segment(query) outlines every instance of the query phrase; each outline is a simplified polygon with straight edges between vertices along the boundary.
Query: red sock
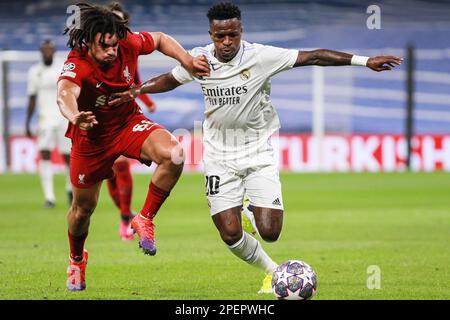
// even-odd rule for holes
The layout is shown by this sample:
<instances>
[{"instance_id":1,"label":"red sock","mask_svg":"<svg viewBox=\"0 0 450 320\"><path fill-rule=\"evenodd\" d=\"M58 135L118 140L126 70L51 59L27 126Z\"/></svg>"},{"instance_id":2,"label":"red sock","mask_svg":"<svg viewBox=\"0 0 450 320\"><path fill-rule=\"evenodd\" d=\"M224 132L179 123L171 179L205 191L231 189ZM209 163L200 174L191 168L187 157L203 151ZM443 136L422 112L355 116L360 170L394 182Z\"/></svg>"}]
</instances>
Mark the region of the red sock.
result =
<instances>
[{"instance_id":1,"label":"red sock","mask_svg":"<svg viewBox=\"0 0 450 320\"><path fill-rule=\"evenodd\" d=\"M126 219L131 216L131 207L132 189L133 183L130 165L128 161L121 161L114 164L113 168L116 173L116 180L120 201L120 210L122 218Z\"/></svg>"},{"instance_id":2,"label":"red sock","mask_svg":"<svg viewBox=\"0 0 450 320\"><path fill-rule=\"evenodd\" d=\"M68 230L68 235L70 247L70 256L73 260L77 261L81 261L83 258L83 254L84 244L88 234L86 231L86 233L79 236L72 236Z\"/></svg>"},{"instance_id":3,"label":"red sock","mask_svg":"<svg viewBox=\"0 0 450 320\"><path fill-rule=\"evenodd\" d=\"M141 211L141 215L152 220L156 214L161 206L169 195L171 191L166 191L161 189L156 186L151 181L149 189L144 206Z\"/></svg>"},{"instance_id":4,"label":"red sock","mask_svg":"<svg viewBox=\"0 0 450 320\"><path fill-rule=\"evenodd\" d=\"M114 202L116 206L120 209L120 200L119 191L117 185L117 180L115 175L114 177L107 180L107 185L109 193Z\"/></svg>"}]
</instances>

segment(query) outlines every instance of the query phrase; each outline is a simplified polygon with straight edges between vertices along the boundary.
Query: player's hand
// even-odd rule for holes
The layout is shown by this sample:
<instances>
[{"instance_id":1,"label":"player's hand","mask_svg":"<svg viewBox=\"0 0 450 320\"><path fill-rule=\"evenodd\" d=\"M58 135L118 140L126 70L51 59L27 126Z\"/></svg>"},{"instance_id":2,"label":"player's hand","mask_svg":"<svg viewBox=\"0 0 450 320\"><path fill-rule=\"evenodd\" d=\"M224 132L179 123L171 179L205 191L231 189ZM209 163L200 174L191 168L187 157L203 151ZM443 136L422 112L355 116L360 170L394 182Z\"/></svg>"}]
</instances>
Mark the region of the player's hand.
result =
<instances>
[{"instance_id":1,"label":"player's hand","mask_svg":"<svg viewBox=\"0 0 450 320\"><path fill-rule=\"evenodd\" d=\"M378 72L382 71L391 70L396 66L400 65L402 63L403 59L399 57L393 56L374 56L376 57L371 57L367 62L367 67L373 70Z\"/></svg>"},{"instance_id":2,"label":"player's hand","mask_svg":"<svg viewBox=\"0 0 450 320\"><path fill-rule=\"evenodd\" d=\"M98 124L98 123L95 116L92 111L84 112L82 111L75 115L72 121L71 121L73 125L77 126L79 129L87 131L91 129L96 125Z\"/></svg>"},{"instance_id":3,"label":"player's hand","mask_svg":"<svg viewBox=\"0 0 450 320\"><path fill-rule=\"evenodd\" d=\"M197 77L209 76L210 74L210 67L207 58L203 55L199 55L201 56L194 57L190 57L190 59L186 65L183 66L193 75Z\"/></svg>"},{"instance_id":4,"label":"player's hand","mask_svg":"<svg viewBox=\"0 0 450 320\"><path fill-rule=\"evenodd\" d=\"M140 87L133 87L129 89L129 90L117 93L115 93L111 94L109 100L108 105L113 106L119 105L127 102L132 101L140 94Z\"/></svg>"}]
</instances>

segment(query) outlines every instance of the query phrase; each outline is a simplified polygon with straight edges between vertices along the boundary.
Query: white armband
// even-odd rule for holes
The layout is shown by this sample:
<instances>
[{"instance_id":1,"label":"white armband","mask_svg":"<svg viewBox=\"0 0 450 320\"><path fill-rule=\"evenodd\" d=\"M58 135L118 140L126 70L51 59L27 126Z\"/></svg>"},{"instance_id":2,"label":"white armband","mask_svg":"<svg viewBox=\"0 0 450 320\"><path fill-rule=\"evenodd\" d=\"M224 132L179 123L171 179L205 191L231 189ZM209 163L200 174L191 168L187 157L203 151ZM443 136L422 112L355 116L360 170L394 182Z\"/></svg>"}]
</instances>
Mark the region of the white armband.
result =
<instances>
[{"instance_id":1,"label":"white armband","mask_svg":"<svg viewBox=\"0 0 450 320\"><path fill-rule=\"evenodd\" d=\"M351 59L351 65L356 66L367 66L367 61L368 61L370 57L363 56L353 55Z\"/></svg>"}]
</instances>

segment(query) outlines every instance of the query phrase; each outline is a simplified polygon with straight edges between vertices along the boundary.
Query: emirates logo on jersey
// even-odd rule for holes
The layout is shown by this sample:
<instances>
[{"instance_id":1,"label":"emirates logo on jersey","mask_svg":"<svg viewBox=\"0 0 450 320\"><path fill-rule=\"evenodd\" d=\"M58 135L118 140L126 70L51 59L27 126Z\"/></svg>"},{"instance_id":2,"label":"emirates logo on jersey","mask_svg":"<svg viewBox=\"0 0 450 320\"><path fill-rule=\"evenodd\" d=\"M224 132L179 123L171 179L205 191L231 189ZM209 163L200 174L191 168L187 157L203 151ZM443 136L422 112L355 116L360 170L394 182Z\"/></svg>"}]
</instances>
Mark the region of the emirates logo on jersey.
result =
<instances>
[{"instance_id":1,"label":"emirates logo on jersey","mask_svg":"<svg viewBox=\"0 0 450 320\"><path fill-rule=\"evenodd\" d=\"M128 84L129 83L132 81L132 76L130 72L129 71L128 67L127 65L123 71L123 74Z\"/></svg>"}]
</instances>

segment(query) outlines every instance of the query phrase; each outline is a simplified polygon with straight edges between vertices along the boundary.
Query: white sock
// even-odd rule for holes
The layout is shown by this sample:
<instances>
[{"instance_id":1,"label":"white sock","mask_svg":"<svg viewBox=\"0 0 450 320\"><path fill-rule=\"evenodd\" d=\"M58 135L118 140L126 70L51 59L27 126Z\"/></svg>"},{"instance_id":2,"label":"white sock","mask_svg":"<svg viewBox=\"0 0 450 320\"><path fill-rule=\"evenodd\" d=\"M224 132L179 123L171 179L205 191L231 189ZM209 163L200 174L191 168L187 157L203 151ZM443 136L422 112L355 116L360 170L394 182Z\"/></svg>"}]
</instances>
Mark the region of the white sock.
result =
<instances>
[{"instance_id":1,"label":"white sock","mask_svg":"<svg viewBox=\"0 0 450 320\"><path fill-rule=\"evenodd\" d=\"M277 264L271 259L263 249L261 245L258 240L253 237L245 232L243 232L243 237L236 243L228 247L232 253L241 259L254 266L262 270L266 273L271 273L277 268Z\"/></svg>"},{"instance_id":2,"label":"white sock","mask_svg":"<svg viewBox=\"0 0 450 320\"><path fill-rule=\"evenodd\" d=\"M41 180L41 184L44 192L44 196L46 200L53 202L55 202L55 199L53 183L53 175L52 162L49 160L41 160L39 164L39 171Z\"/></svg>"}]
</instances>

